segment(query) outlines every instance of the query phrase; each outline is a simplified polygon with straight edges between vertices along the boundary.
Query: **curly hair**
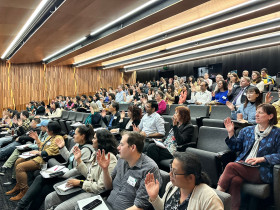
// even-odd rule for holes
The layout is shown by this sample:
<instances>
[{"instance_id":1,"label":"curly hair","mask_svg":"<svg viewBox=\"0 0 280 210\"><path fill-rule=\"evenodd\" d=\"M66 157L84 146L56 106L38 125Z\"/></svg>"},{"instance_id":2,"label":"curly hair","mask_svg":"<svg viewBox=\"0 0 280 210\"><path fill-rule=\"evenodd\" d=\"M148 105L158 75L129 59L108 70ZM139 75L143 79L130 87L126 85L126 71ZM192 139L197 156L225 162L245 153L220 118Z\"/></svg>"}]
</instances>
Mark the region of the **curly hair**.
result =
<instances>
[{"instance_id":1,"label":"curly hair","mask_svg":"<svg viewBox=\"0 0 280 210\"><path fill-rule=\"evenodd\" d=\"M118 145L116 140L114 136L109 130L105 129L101 129L96 131L96 136L98 144L98 149L100 149L102 151L104 148L106 155L109 152L114 154L115 156L118 153L117 146Z\"/></svg>"},{"instance_id":2,"label":"curly hair","mask_svg":"<svg viewBox=\"0 0 280 210\"><path fill-rule=\"evenodd\" d=\"M131 106L129 106L128 109L132 114L132 120L141 120L142 116L142 109L138 107L135 105Z\"/></svg>"}]
</instances>

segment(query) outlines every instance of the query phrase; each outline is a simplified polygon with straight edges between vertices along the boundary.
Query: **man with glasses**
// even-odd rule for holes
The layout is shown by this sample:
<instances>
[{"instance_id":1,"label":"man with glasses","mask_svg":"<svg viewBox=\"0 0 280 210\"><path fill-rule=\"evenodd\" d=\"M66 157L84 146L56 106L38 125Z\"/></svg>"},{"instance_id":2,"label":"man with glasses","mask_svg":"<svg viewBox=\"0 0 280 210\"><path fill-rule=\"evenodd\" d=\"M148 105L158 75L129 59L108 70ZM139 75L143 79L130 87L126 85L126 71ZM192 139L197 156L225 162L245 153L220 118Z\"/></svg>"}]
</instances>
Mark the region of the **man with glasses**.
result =
<instances>
[{"instance_id":1,"label":"man with glasses","mask_svg":"<svg viewBox=\"0 0 280 210\"><path fill-rule=\"evenodd\" d=\"M146 155L142 153L144 146L144 137L137 132L128 132L123 135L118 148L119 153L120 157L118 160L117 165L112 173L113 174L109 174L108 168L110 161L110 154L107 159L105 156L105 152L100 153L100 150L97 154L97 161L103 171L103 175L104 183L106 189L112 189L112 190L107 200L107 204L112 207L111 208L119 210L125 209L132 210L136 210L147 209L150 205L148 199L149 197L145 188L145 178L148 173L153 173L156 178L161 184L161 178L158 167L154 161Z\"/></svg>"},{"instance_id":2,"label":"man with glasses","mask_svg":"<svg viewBox=\"0 0 280 210\"><path fill-rule=\"evenodd\" d=\"M165 136L165 134L164 119L156 112L158 109L158 105L156 101L150 100L146 103L145 107L146 113L141 120L141 121L138 127L137 128L134 124L133 129L134 131L141 132L139 133L146 137L161 138Z\"/></svg>"},{"instance_id":3,"label":"man with glasses","mask_svg":"<svg viewBox=\"0 0 280 210\"><path fill-rule=\"evenodd\" d=\"M193 97L193 101L194 101L196 105L204 105L210 103L212 99L212 95L210 91L207 90L208 86L208 83L204 81L200 83L200 87L201 91L199 92L194 92Z\"/></svg>"}]
</instances>

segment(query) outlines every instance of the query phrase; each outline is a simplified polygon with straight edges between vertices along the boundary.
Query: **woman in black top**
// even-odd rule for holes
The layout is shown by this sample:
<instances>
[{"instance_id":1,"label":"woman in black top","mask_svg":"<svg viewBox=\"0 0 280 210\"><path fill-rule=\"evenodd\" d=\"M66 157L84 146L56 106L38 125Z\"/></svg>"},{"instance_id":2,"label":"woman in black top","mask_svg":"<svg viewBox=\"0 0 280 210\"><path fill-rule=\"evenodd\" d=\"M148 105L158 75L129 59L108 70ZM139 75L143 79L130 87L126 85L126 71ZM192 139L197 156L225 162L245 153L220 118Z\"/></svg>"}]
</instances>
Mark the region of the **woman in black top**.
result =
<instances>
[{"instance_id":1,"label":"woman in black top","mask_svg":"<svg viewBox=\"0 0 280 210\"><path fill-rule=\"evenodd\" d=\"M170 159L174 158L173 157L173 153L176 152L177 146L180 146L189 143L192 139L192 138L194 131L194 126L191 124L190 119L190 109L184 106L179 106L175 108L175 113L173 116L173 121L170 132L168 134L166 138L158 140L162 142L166 148L163 148L158 146L154 143L150 144L147 149L147 155L153 159L158 165L161 160Z\"/></svg>"}]
</instances>

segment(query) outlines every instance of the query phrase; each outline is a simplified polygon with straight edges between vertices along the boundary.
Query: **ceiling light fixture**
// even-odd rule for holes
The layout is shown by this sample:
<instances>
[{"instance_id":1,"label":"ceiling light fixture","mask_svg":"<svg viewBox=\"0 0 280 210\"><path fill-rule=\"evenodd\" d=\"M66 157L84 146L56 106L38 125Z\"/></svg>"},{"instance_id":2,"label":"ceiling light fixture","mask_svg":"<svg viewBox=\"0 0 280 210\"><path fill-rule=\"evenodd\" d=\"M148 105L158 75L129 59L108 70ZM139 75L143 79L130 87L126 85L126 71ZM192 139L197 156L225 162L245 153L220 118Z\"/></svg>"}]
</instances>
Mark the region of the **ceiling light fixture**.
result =
<instances>
[{"instance_id":1,"label":"ceiling light fixture","mask_svg":"<svg viewBox=\"0 0 280 210\"><path fill-rule=\"evenodd\" d=\"M9 53L12 48L14 48L16 43L19 39L25 32L27 28L31 25L33 21L41 11L47 3L50 0L42 0L30 17L21 29L14 39L10 44L1 57L1 59L5 59L8 53Z\"/></svg>"}]
</instances>

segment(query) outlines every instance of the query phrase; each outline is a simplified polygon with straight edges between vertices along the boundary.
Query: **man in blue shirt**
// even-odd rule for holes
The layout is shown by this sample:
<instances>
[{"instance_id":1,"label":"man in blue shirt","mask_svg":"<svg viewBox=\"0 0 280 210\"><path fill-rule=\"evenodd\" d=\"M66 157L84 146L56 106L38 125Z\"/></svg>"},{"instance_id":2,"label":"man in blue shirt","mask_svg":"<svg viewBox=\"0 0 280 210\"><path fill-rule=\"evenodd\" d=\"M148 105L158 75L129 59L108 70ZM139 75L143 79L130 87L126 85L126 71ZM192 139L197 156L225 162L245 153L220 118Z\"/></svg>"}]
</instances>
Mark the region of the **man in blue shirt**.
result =
<instances>
[{"instance_id":1,"label":"man in blue shirt","mask_svg":"<svg viewBox=\"0 0 280 210\"><path fill-rule=\"evenodd\" d=\"M115 101L119 103L124 102L124 97L125 91L124 93L123 88L120 84L118 87L118 93L116 95Z\"/></svg>"}]
</instances>

